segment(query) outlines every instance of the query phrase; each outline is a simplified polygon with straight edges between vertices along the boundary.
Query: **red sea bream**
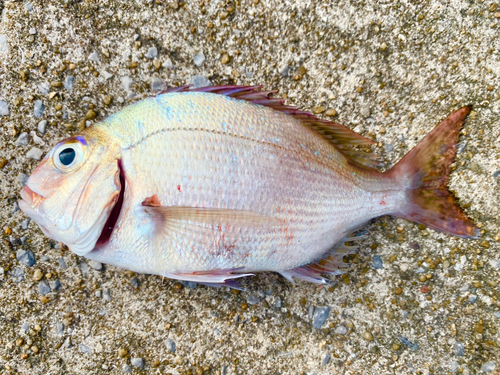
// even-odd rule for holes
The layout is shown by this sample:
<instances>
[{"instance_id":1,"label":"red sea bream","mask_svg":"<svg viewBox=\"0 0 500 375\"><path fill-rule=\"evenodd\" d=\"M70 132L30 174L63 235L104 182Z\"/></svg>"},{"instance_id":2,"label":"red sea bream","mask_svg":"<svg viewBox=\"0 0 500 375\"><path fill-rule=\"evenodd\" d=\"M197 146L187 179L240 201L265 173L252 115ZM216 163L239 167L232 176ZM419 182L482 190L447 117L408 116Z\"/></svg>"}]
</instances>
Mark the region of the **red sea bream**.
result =
<instances>
[{"instance_id":1,"label":"red sea bream","mask_svg":"<svg viewBox=\"0 0 500 375\"><path fill-rule=\"evenodd\" d=\"M20 208L34 220L48 237L64 243L75 253L90 259L135 271L214 285L229 285L232 279L261 271L276 271L290 280L295 277L315 282L327 282L321 274L337 274L346 250L341 244L349 234L377 216L386 215L401 217L456 236L476 237L479 231L461 210L447 186L460 129L471 108L464 107L451 114L389 171L381 173L375 168L377 161L375 155L362 151L374 142L341 125L323 120L289 106L255 87L221 86L199 89L177 88L135 103L78 134L57 144L34 171L21 193Z\"/></svg>"}]
</instances>

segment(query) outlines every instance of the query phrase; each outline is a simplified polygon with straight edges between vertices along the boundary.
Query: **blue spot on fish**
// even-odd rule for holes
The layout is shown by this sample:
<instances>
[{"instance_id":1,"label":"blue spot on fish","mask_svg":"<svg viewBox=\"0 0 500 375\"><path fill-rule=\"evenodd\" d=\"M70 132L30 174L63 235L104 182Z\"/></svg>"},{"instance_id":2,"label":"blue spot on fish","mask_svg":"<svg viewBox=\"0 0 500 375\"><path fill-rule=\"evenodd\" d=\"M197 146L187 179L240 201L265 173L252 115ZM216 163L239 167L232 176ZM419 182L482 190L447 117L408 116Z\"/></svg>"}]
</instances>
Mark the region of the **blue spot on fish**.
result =
<instances>
[{"instance_id":1,"label":"blue spot on fish","mask_svg":"<svg viewBox=\"0 0 500 375\"><path fill-rule=\"evenodd\" d=\"M84 145L88 145L87 144L84 138L80 136L77 136L76 139L81 143Z\"/></svg>"}]
</instances>

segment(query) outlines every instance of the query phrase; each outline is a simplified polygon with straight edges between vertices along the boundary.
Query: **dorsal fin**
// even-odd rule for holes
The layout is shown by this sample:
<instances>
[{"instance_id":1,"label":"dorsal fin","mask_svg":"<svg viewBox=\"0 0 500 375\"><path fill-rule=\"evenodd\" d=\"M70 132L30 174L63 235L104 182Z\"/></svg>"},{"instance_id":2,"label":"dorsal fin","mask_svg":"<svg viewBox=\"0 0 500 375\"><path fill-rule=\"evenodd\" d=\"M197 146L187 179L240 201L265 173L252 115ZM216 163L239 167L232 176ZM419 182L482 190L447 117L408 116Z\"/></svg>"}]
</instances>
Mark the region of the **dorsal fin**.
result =
<instances>
[{"instance_id":1,"label":"dorsal fin","mask_svg":"<svg viewBox=\"0 0 500 375\"><path fill-rule=\"evenodd\" d=\"M260 91L263 86L249 86L225 85L223 86L213 86L198 88L191 88L191 86L186 86L171 88L161 92L159 95L167 93L192 92L198 92L213 93L251 102L251 103L268 107L287 114L298 120L306 126L313 129L320 134L332 144L349 159L363 166L377 168L381 167L380 157L373 153L367 153L356 148L353 146L365 146L374 144L374 141L359 134L344 126L337 123L321 119L307 112L299 110L293 106L284 105L285 100L281 98L273 98L269 96L277 91Z\"/></svg>"}]
</instances>

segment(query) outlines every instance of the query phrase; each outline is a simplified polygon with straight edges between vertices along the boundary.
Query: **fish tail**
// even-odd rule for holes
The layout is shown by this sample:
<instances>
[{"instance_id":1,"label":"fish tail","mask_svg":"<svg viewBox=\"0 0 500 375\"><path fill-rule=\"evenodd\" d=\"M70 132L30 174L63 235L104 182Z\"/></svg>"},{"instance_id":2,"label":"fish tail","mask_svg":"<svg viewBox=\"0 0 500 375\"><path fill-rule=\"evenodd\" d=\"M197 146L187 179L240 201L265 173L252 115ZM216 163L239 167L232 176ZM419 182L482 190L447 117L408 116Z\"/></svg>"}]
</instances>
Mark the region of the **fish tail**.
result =
<instances>
[{"instance_id":1,"label":"fish tail","mask_svg":"<svg viewBox=\"0 0 500 375\"><path fill-rule=\"evenodd\" d=\"M456 146L459 137L459 133L467 115L471 109L471 105L455 111L437 126L414 148L407 154L390 170L386 174L402 183L405 188L406 197L405 202L395 215L404 219L426 225L427 227L460 237L473 238L479 236L479 230L474 223L462 210L453 194L448 190L449 174L457 151Z\"/></svg>"}]
</instances>

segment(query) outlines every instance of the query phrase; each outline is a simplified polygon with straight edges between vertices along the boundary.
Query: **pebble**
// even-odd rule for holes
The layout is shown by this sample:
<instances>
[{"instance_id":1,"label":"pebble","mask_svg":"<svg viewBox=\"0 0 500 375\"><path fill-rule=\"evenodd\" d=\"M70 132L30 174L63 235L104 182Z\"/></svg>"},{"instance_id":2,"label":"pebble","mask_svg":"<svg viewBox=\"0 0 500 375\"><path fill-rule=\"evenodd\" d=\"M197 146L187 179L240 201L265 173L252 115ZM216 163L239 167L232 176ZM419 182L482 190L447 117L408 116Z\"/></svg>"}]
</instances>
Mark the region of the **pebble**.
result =
<instances>
[{"instance_id":1,"label":"pebble","mask_svg":"<svg viewBox=\"0 0 500 375\"><path fill-rule=\"evenodd\" d=\"M121 82L123 88L128 92L130 92L131 91L131 87L133 83L133 81L131 78L127 76L124 76L120 78L120 82Z\"/></svg>"},{"instance_id":2,"label":"pebble","mask_svg":"<svg viewBox=\"0 0 500 375\"><path fill-rule=\"evenodd\" d=\"M30 134L31 138L33 139L34 143L42 145L45 145L45 142L39 137L37 135L35 131L31 131Z\"/></svg>"},{"instance_id":3,"label":"pebble","mask_svg":"<svg viewBox=\"0 0 500 375\"><path fill-rule=\"evenodd\" d=\"M40 295L45 295L51 292L51 288L43 281L41 281L38 286L39 291Z\"/></svg>"},{"instance_id":4,"label":"pebble","mask_svg":"<svg viewBox=\"0 0 500 375\"><path fill-rule=\"evenodd\" d=\"M30 28L29 30L29 34L34 35L36 35L36 29L34 28Z\"/></svg>"},{"instance_id":5,"label":"pebble","mask_svg":"<svg viewBox=\"0 0 500 375\"><path fill-rule=\"evenodd\" d=\"M500 259L490 259L489 262L492 268L496 270L498 270L500 267Z\"/></svg>"},{"instance_id":6,"label":"pebble","mask_svg":"<svg viewBox=\"0 0 500 375\"><path fill-rule=\"evenodd\" d=\"M248 304L253 305L258 304L260 301L260 297L258 295L252 294L248 296L246 300Z\"/></svg>"},{"instance_id":7,"label":"pebble","mask_svg":"<svg viewBox=\"0 0 500 375\"><path fill-rule=\"evenodd\" d=\"M36 269L34 272L32 279L36 281L40 281L43 277L44 275L43 273L40 269Z\"/></svg>"},{"instance_id":8,"label":"pebble","mask_svg":"<svg viewBox=\"0 0 500 375\"><path fill-rule=\"evenodd\" d=\"M19 284L24 278L25 274L24 270L20 267L16 267L13 272L12 274L13 278L15 278Z\"/></svg>"},{"instance_id":9,"label":"pebble","mask_svg":"<svg viewBox=\"0 0 500 375\"><path fill-rule=\"evenodd\" d=\"M31 267L36 264L35 256L34 255L32 251L27 251L20 249L17 252L16 257L18 261L24 264L29 267Z\"/></svg>"},{"instance_id":10,"label":"pebble","mask_svg":"<svg viewBox=\"0 0 500 375\"><path fill-rule=\"evenodd\" d=\"M15 212L19 211L19 206L17 202L14 202L13 207L12 213L17 213Z\"/></svg>"},{"instance_id":11,"label":"pebble","mask_svg":"<svg viewBox=\"0 0 500 375\"><path fill-rule=\"evenodd\" d=\"M493 314L496 318L500 318L500 311L498 312L494 312Z\"/></svg>"},{"instance_id":12,"label":"pebble","mask_svg":"<svg viewBox=\"0 0 500 375\"><path fill-rule=\"evenodd\" d=\"M124 358L128 353L128 350L124 348L119 348L118 351L118 355L120 358Z\"/></svg>"},{"instance_id":13,"label":"pebble","mask_svg":"<svg viewBox=\"0 0 500 375\"><path fill-rule=\"evenodd\" d=\"M43 120L38 123L38 129L39 133L44 134L45 134L47 123L48 125L48 121L47 120Z\"/></svg>"},{"instance_id":14,"label":"pebble","mask_svg":"<svg viewBox=\"0 0 500 375\"><path fill-rule=\"evenodd\" d=\"M347 328L345 326L341 325L338 325L336 329L336 333L340 335L344 335L347 334Z\"/></svg>"},{"instance_id":15,"label":"pebble","mask_svg":"<svg viewBox=\"0 0 500 375\"><path fill-rule=\"evenodd\" d=\"M68 267L64 258L63 257L59 257L61 258L58 258L58 264L61 269L67 269L67 267Z\"/></svg>"},{"instance_id":16,"label":"pebble","mask_svg":"<svg viewBox=\"0 0 500 375\"><path fill-rule=\"evenodd\" d=\"M289 65L284 65L279 71L282 76L284 77L288 77L290 68Z\"/></svg>"},{"instance_id":17,"label":"pebble","mask_svg":"<svg viewBox=\"0 0 500 375\"><path fill-rule=\"evenodd\" d=\"M110 301L111 299L110 289L109 288L105 288L103 291L103 299L106 301Z\"/></svg>"},{"instance_id":18,"label":"pebble","mask_svg":"<svg viewBox=\"0 0 500 375\"><path fill-rule=\"evenodd\" d=\"M35 160L40 160L43 154L43 151L38 148L34 147L27 152L26 157Z\"/></svg>"},{"instance_id":19,"label":"pebble","mask_svg":"<svg viewBox=\"0 0 500 375\"><path fill-rule=\"evenodd\" d=\"M93 348L81 343L80 345L79 343L79 349L81 353L88 353L90 354L94 352Z\"/></svg>"},{"instance_id":20,"label":"pebble","mask_svg":"<svg viewBox=\"0 0 500 375\"><path fill-rule=\"evenodd\" d=\"M41 94L45 95L49 93L50 88L50 84L47 82L42 82L38 84L37 87Z\"/></svg>"},{"instance_id":21,"label":"pebble","mask_svg":"<svg viewBox=\"0 0 500 375\"><path fill-rule=\"evenodd\" d=\"M195 55L193 59L193 63L198 67L201 67L205 61L205 56L203 52L198 53L200 54Z\"/></svg>"},{"instance_id":22,"label":"pebble","mask_svg":"<svg viewBox=\"0 0 500 375\"><path fill-rule=\"evenodd\" d=\"M154 59L158 54L158 51L156 47L150 47L147 52L146 57L150 59Z\"/></svg>"},{"instance_id":23,"label":"pebble","mask_svg":"<svg viewBox=\"0 0 500 375\"><path fill-rule=\"evenodd\" d=\"M145 367L145 364L143 359L141 358L132 358L131 361L131 365L134 367L139 368L141 369Z\"/></svg>"},{"instance_id":24,"label":"pebble","mask_svg":"<svg viewBox=\"0 0 500 375\"><path fill-rule=\"evenodd\" d=\"M99 62L99 57L97 52L93 52L89 55L88 59L94 62Z\"/></svg>"},{"instance_id":25,"label":"pebble","mask_svg":"<svg viewBox=\"0 0 500 375\"><path fill-rule=\"evenodd\" d=\"M29 323L28 322L24 322L21 327L21 331L20 329L21 334L26 334L28 331L30 327Z\"/></svg>"},{"instance_id":26,"label":"pebble","mask_svg":"<svg viewBox=\"0 0 500 375\"><path fill-rule=\"evenodd\" d=\"M20 134L20 135L17 139L14 144L17 146L25 146L29 144L29 136L27 132L24 132Z\"/></svg>"},{"instance_id":27,"label":"pebble","mask_svg":"<svg viewBox=\"0 0 500 375\"><path fill-rule=\"evenodd\" d=\"M414 343L405 337L401 336L397 336L398 340L404 345L411 349L413 352L417 351L419 347L418 344L419 343Z\"/></svg>"},{"instance_id":28,"label":"pebble","mask_svg":"<svg viewBox=\"0 0 500 375\"><path fill-rule=\"evenodd\" d=\"M174 67L172 62L170 58L166 58L168 59L162 64L163 68L172 69L174 68L172 67Z\"/></svg>"},{"instance_id":29,"label":"pebble","mask_svg":"<svg viewBox=\"0 0 500 375\"><path fill-rule=\"evenodd\" d=\"M49 281L49 285L52 291L57 291L61 288L62 284L61 284L60 280L51 280L53 281Z\"/></svg>"},{"instance_id":30,"label":"pebble","mask_svg":"<svg viewBox=\"0 0 500 375\"><path fill-rule=\"evenodd\" d=\"M92 268L98 271L101 271L103 268L103 264L97 261L93 260L92 259L89 263Z\"/></svg>"},{"instance_id":31,"label":"pebble","mask_svg":"<svg viewBox=\"0 0 500 375\"><path fill-rule=\"evenodd\" d=\"M34 117L36 117L38 118L42 116L44 112L45 108L43 102L40 100L36 100L34 103L34 107L33 111Z\"/></svg>"},{"instance_id":32,"label":"pebble","mask_svg":"<svg viewBox=\"0 0 500 375\"><path fill-rule=\"evenodd\" d=\"M381 43L380 45L380 49L383 51L385 51L387 48L387 44L385 43Z\"/></svg>"},{"instance_id":33,"label":"pebble","mask_svg":"<svg viewBox=\"0 0 500 375\"><path fill-rule=\"evenodd\" d=\"M455 355L458 356L464 356L465 350L465 348L463 344L459 342L455 342Z\"/></svg>"},{"instance_id":34,"label":"pebble","mask_svg":"<svg viewBox=\"0 0 500 375\"><path fill-rule=\"evenodd\" d=\"M151 90L154 91L161 91L165 89L166 88L166 84L165 83L161 78L155 77L151 79Z\"/></svg>"},{"instance_id":35,"label":"pebble","mask_svg":"<svg viewBox=\"0 0 500 375\"><path fill-rule=\"evenodd\" d=\"M331 357L330 353L326 352L322 355L321 362L321 366L325 366L330 362L331 358Z\"/></svg>"},{"instance_id":36,"label":"pebble","mask_svg":"<svg viewBox=\"0 0 500 375\"><path fill-rule=\"evenodd\" d=\"M320 307L316 307L316 308L313 315L313 326L318 329L320 329L325 323L329 316L330 312L330 306L324 307L318 306Z\"/></svg>"},{"instance_id":37,"label":"pebble","mask_svg":"<svg viewBox=\"0 0 500 375\"><path fill-rule=\"evenodd\" d=\"M9 51L9 47L7 35L1 34L0 35L0 53L8 53Z\"/></svg>"},{"instance_id":38,"label":"pebble","mask_svg":"<svg viewBox=\"0 0 500 375\"><path fill-rule=\"evenodd\" d=\"M211 86L213 85L211 81L207 78L203 76L199 75L196 75L191 77L191 82L190 82L193 87L194 88L198 88Z\"/></svg>"},{"instance_id":39,"label":"pebble","mask_svg":"<svg viewBox=\"0 0 500 375\"><path fill-rule=\"evenodd\" d=\"M491 361L484 363L481 368L481 371L485 373L491 372L491 371L495 370L496 366L495 362Z\"/></svg>"},{"instance_id":40,"label":"pebble","mask_svg":"<svg viewBox=\"0 0 500 375\"><path fill-rule=\"evenodd\" d=\"M8 116L10 112L9 111L9 107L7 102L3 100L0 100L0 116Z\"/></svg>"},{"instance_id":41,"label":"pebble","mask_svg":"<svg viewBox=\"0 0 500 375\"><path fill-rule=\"evenodd\" d=\"M73 87L74 83L74 76L67 76L65 79L63 84L65 89L69 91L71 91Z\"/></svg>"},{"instance_id":42,"label":"pebble","mask_svg":"<svg viewBox=\"0 0 500 375\"><path fill-rule=\"evenodd\" d=\"M362 333L362 338L368 341L373 341L374 338L372 333L371 333L367 331L366 331Z\"/></svg>"},{"instance_id":43,"label":"pebble","mask_svg":"<svg viewBox=\"0 0 500 375\"><path fill-rule=\"evenodd\" d=\"M122 368L122 372L127 373L128 373L132 372L132 368L127 364L124 364Z\"/></svg>"},{"instance_id":44,"label":"pebble","mask_svg":"<svg viewBox=\"0 0 500 375\"><path fill-rule=\"evenodd\" d=\"M113 77L113 74L110 73L106 71L103 71L102 74L105 80L108 80Z\"/></svg>"},{"instance_id":45,"label":"pebble","mask_svg":"<svg viewBox=\"0 0 500 375\"><path fill-rule=\"evenodd\" d=\"M61 322L57 321L56 324L56 335L61 336L65 335L64 334L64 326Z\"/></svg>"},{"instance_id":46,"label":"pebble","mask_svg":"<svg viewBox=\"0 0 500 375\"><path fill-rule=\"evenodd\" d=\"M131 286L136 287L134 288L138 288L140 287L140 283L138 279L134 277L130 281Z\"/></svg>"},{"instance_id":47,"label":"pebble","mask_svg":"<svg viewBox=\"0 0 500 375\"><path fill-rule=\"evenodd\" d=\"M453 361L450 362L450 369L452 373L454 373L458 371L460 367L460 366L458 362L453 360Z\"/></svg>"},{"instance_id":48,"label":"pebble","mask_svg":"<svg viewBox=\"0 0 500 375\"><path fill-rule=\"evenodd\" d=\"M173 353L177 352L176 351L176 345L173 339L169 338L167 338L165 343L166 343L167 350L168 350Z\"/></svg>"},{"instance_id":49,"label":"pebble","mask_svg":"<svg viewBox=\"0 0 500 375\"><path fill-rule=\"evenodd\" d=\"M278 297L275 301L275 308L279 308L278 309L282 308L283 304L283 300L282 299Z\"/></svg>"},{"instance_id":50,"label":"pebble","mask_svg":"<svg viewBox=\"0 0 500 375\"><path fill-rule=\"evenodd\" d=\"M230 59L229 55L226 53L224 54L223 55L221 59L221 63L223 64L225 64L229 63Z\"/></svg>"},{"instance_id":51,"label":"pebble","mask_svg":"<svg viewBox=\"0 0 500 375\"><path fill-rule=\"evenodd\" d=\"M383 267L383 262L380 256L381 255L375 255L372 260L372 267L375 269L382 269Z\"/></svg>"},{"instance_id":52,"label":"pebble","mask_svg":"<svg viewBox=\"0 0 500 375\"><path fill-rule=\"evenodd\" d=\"M21 229L25 230L28 229L29 224L31 219L27 218L23 220L20 225Z\"/></svg>"},{"instance_id":53,"label":"pebble","mask_svg":"<svg viewBox=\"0 0 500 375\"><path fill-rule=\"evenodd\" d=\"M500 176L500 169L495 171L492 173L492 176L495 178Z\"/></svg>"},{"instance_id":54,"label":"pebble","mask_svg":"<svg viewBox=\"0 0 500 375\"><path fill-rule=\"evenodd\" d=\"M394 145L390 144L385 144L384 147L385 152L390 152L394 151Z\"/></svg>"}]
</instances>

